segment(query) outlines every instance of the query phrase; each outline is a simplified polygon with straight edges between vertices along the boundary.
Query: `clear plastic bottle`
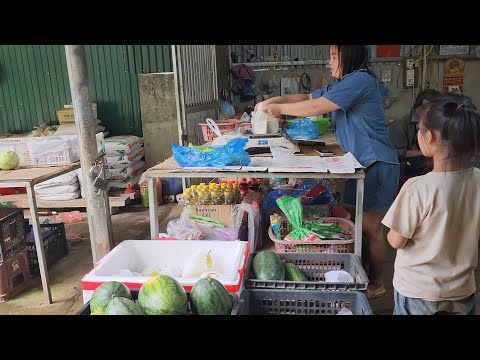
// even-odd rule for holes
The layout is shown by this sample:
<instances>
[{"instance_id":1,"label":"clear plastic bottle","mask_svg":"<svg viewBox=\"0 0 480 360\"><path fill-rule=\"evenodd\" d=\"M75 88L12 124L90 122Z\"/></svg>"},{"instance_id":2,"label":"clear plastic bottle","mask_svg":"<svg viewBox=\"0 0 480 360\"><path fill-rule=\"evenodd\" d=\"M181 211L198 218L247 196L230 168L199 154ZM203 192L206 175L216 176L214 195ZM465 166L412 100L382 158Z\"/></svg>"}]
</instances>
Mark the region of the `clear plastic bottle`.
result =
<instances>
[{"instance_id":1,"label":"clear plastic bottle","mask_svg":"<svg viewBox=\"0 0 480 360\"><path fill-rule=\"evenodd\" d=\"M211 194L211 205L218 205L222 204L221 201L220 193L217 191L213 191Z\"/></svg>"},{"instance_id":2,"label":"clear plastic bottle","mask_svg":"<svg viewBox=\"0 0 480 360\"><path fill-rule=\"evenodd\" d=\"M235 203L240 203L242 199L240 192L236 183L234 183L233 186L233 196L235 200Z\"/></svg>"},{"instance_id":3,"label":"clear plastic bottle","mask_svg":"<svg viewBox=\"0 0 480 360\"><path fill-rule=\"evenodd\" d=\"M199 195L198 194L197 189L197 185L193 185L191 186L192 194L195 196Z\"/></svg>"},{"instance_id":4,"label":"clear plastic bottle","mask_svg":"<svg viewBox=\"0 0 480 360\"><path fill-rule=\"evenodd\" d=\"M224 204L227 205L232 204L232 193L228 190L224 192Z\"/></svg>"},{"instance_id":5,"label":"clear plastic bottle","mask_svg":"<svg viewBox=\"0 0 480 360\"><path fill-rule=\"evenodd\" d=\"M191 189L189 188L187 189L183 192L183 200L185 205L190 205L191 195Z\"/></svg>"},{"instance_id":6,"label":"clear plastic bottle","mask_svg":"<svg viewBox=\"0 0 480 360\"><path fill-rule=\"evenodd\" d=\"M197 200L195 205L202 205L202 203L204 200L204 195L203 191L199 191L198 194L198 196L196 200Z\"/></svg>"}]
</instances>

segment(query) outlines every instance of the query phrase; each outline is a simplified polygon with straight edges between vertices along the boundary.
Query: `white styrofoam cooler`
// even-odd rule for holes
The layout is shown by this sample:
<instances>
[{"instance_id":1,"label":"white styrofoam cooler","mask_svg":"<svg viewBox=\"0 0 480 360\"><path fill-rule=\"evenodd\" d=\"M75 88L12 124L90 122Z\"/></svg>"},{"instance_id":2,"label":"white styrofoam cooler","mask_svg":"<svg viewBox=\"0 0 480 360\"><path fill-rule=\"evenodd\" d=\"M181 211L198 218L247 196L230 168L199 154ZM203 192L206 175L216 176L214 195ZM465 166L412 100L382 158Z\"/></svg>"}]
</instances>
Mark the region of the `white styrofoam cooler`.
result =
<instances>
[{"instance_id":1,"label":"white styrofoam cooler","mask_svg":"<svg viewBox=\"0 0 480 360\"><path fill-rule=\"evenodd\" d=\"M95 289L104 282L111 281L118 281L124 283L129 289L138 290L149 277L145 276L122 276L117 274L126 268L131 271L140 272L147 267L154 265L169 265L174 264L181 267L187 266L193 255L199 251L209 251L215 262L215 270L222 275L217 278L224 286L229 293L239 292L244 275L249 246L247 242L241 241L199 240L125 240L112 250L95 265L93 269L81 279L84 303L89 301ZM199 279L192 277L174 277L188 292Z\"/></svg>"}]
</instances>

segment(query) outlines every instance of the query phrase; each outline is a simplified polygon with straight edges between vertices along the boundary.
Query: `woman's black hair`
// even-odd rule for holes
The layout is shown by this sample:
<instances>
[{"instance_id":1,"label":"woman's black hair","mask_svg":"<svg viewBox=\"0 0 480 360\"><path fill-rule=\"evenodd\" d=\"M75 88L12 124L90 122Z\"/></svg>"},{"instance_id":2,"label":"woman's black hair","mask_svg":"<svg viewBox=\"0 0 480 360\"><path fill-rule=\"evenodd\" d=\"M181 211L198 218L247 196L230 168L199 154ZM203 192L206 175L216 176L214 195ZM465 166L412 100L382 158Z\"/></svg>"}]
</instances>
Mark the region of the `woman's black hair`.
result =
<instances>
[{"instance_id":1,"label":"woman's black hair","mask_svg":"<svg viewBox=\"0 0 480 360\"><path fill-rule=\"evenodd\" d=\"M343 70L342 77L357 70L363 69L374 77L378 81L377 76L370 70L368 66L369 58L369 45L330 45L337 49L337 53L339 61L339 65L341 65Z\"/></svg>"},{"instance_id":2,"label":"woman's black hair","mask_svg":"<svg viewBox=\"0 0 480 360\"><path fill-rule=\"evenodd\" d=\"M480 158L480 114L473 103L464 102L462 98L455 98L447 95L430 103L426 104L426 108L421 117L421 125L426 129L439 131L444 145L447 152L446 161L453 160L457 161L463 166L471 166L478 162Z\"/></svg>"}]
</instances>

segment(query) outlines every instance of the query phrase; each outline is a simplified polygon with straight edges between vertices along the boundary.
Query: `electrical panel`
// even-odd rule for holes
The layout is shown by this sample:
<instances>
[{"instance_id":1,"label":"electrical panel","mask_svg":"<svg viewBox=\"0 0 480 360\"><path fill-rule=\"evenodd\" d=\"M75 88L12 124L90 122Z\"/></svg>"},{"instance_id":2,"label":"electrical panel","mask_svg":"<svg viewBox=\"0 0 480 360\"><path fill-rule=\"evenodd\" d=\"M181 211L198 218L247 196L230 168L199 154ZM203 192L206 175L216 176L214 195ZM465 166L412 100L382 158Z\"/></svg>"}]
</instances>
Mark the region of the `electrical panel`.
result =
<instances>
[{"instance_id":1,"label":"electrical panel","mask_svg":"<svg viewBox=\"0 0 480 360\"><path fill-rule=\"evenodd\" d=\"M416 65L415 60L412 58L408 58L404 64L403 75L403 86L405 89L418 86L418 74L415 69Z\"/></svg>"},{"instance_id":2,"label":"electrical panel","mask_svg":"<svg viewBox=\"0 0 480 360\"><path fill-rule=\"evenodd\" d=\"M407 69L406 72L406 87L413 87L415 84L415 70L413 69Z\"/></svg>"}]
</instances>

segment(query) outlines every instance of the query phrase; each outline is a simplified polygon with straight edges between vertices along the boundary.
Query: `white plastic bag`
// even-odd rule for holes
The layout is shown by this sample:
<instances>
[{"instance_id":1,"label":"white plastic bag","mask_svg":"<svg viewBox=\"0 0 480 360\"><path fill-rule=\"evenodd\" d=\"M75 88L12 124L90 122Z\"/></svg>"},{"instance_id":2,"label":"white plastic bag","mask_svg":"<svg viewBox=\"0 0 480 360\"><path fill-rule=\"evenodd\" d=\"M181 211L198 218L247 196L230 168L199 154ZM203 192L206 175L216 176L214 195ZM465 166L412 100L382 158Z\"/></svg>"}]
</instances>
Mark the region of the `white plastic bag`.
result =
<instances>
[{"instance_id":1,"label":"white plastic bag","mask_svg":"<svg viewBox=\"0 0 480 360\"><path fill-rule=\"evenodd\" d=\"M251 113L254 115L251 117L252 129L253 134L261 134L274 133L278 132L279 127L278 126L278 122L276 118L269 115L263 111L263 103L260 103L257 111Z\"/></svg>"},{"instance_id":2,"label":"white plastic bag","mask_svg":"<svg viewBox=\"0 0 480 360\"><path fill-rule=\"evenodd\" d=\"M215 122L215 121L207 117L206 122L208 126L217 136L212 142L213 147L214 146L219 145L224 145L229 141L234 138L240 137L244 137L243 134L244 130L242 128L238 128L232 131L227 132L222 134L218 126Z\"/></svg>"}]
</instances>

